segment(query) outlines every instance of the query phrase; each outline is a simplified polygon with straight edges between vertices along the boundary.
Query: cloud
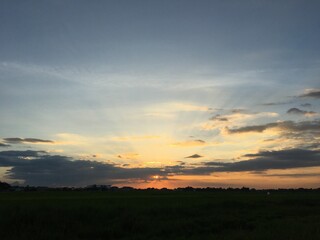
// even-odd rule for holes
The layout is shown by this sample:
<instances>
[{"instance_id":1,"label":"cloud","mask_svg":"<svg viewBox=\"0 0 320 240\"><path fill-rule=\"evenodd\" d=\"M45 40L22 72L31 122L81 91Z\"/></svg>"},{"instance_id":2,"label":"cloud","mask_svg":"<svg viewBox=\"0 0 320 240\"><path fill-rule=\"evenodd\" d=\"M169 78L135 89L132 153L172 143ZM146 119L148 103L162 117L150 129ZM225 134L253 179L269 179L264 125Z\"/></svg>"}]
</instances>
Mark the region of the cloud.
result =
<instances>
[{"instance_id":1,"label":"cloud","mask_svg":"<svg viewBox=\"0 0 320 240\"><path fill-rule=\"evenodd\" d=\"M266 106L272 106L283 105L293 103L289 101L285 102L270 102L261 104L261 105Z\"/></svg>"},{"instance_id":2,"label":"cloud","mask_svg":"<svg viewBox=\"0 0 320 240\"><path fill-rule=\"evenodd\" d=\"M9 150L11 151L1 151L0 153L0 157L15 157L19 158L34 157L38 157L42 155L48 153L44 151L24 150L26 151Z\"/></svg>"},{"instance_id":3,"label":"cloud","mask_svg":"<svg viewBox=\"0 0 320 240\"><path fill-rule=\"evenodd\" d=\"M279 123L270 123L268 124L260 125L244 126L246 127L234 128L232 129L226 128L227 132L231 134L238 133L256 132L262 132L270 128L273 128L279 126Z\"/></svg>"},{"instance_id":4,"label":"cloud","mask_svg":"<svg viewBox=\"0 0 320 240\"><path fill-rule=\"evenodd\" d=\"M245 109L232 109L231 112L234 113L247 113L249 112Z\"/></svg>"},{"instance_id":5,"label":"cloud","mask_svg":"<svg viewBox=\"0 0 320 240\"><path fill-rule=\"evenodd\" d=\"M155 175L165 178L167 174L159 168L127 168L119 167L109 163L85 160L80 160L65 156L57 155L49 155L43 151L30 151L4 151L0 152L0 167L11 167L11 169L7 171L6 177L12 179L23 180L25 184L47 186L84 186L90 184L110 184L120 180L130 181L133 180L150 180Z\"/></svg>"},{"instance_id":6,"label":"cloud","mask_svg":"<svg viewBox=\"0 0 320 240\"><path fill-rule=\"evenodd\" d=\"M313 167L320 166L320 151L316 150L294 149L284 149L286 150L272 151L262 151L258 153L254 154L247 154L243 156L246 160L239 161L235 162L207 162L205 167L201 167L197 170L191 170L201 172L201 168L204 173L210 172L238 172L249 171L253 172L280 169L289 169L296 168Z\"/></svg>"},{"instance_id":7,"label":"cloud","mask_svg":"<svg viewBox=\"0 0 320 240\"><path fill-rule=\"evenodd\" d=\"M0 143L0 147L10 147L11 145L3 143Z\"/></svg>"},{"instance_id":8,"label":"cloud","mask_svg":"<svg viewBox=\"0 0 320 240\"><path fill-rule=\"evenodd\" d=\"M198 154L193 154L193 155L185 157L186 158L199 158L204 157Z\"/></svg>"},{"instance_id":9,"label":"cloud","mask_svg":"<svg viewBox=\"0 0 320 240\"><path fill-rule=\"evenodd\" d=\"M292 132L298 132L300 133L306 131L311 131L315 133L320 133L320 120L315 120L313 121L309 121L295 122L291 121L275 122L261 125L257 125L247 126L238 128L228 129L227 127L227 132L231 134L240 133L256 132L260 132L260 133L268 129L270 129L275 128L283 131Z\"/></svg>"},{"instance_id":10,"label":"cloud","mask_svg":"<svg viewBox=\"0 0 320 240\"><path fill-rule=\"evenodd\" d=\"M127 159L131 160L136 159L140 156L139 155L138 153L122 153L124 154L120 154L116 157L123 159Z\"/></svg>"},{"instance_id":11,"label":"cloud","mask_svg":"<svg viewBox=\"0 0 320 240\"><path fill-rule=\"evenodd\" d=\"M221 128L225 127L228 125L234 125L238 123L239 124L243 123L249 120L263 118L273 118L278 116L280 114L273 112L250 112L249 110L241 109L230 109L227 114L220 115L222 114L217 114L209 118L210 122L207 122L201 125L202 129L209 130ZM214 124L212 124L211 120L212 122L213 120Z\"/></svg>"},{"instance_id":12,"label":"cloud","mask_svg":"<svg viewBox=\"0 0 320 240\"><path fill-rule=\"evenodd\" d=\"M50 140L46 140L34 138L18 138L14 137L16 138L3 138L4 141L8 143L14 144L29 143L54 143L54 141Z\"/></svg>"},{"instance_id":13,"label":"cloud","mask_svg":"<svg viewBox=\"0 0 320 240\"><path fill-rule=\"evenodd\" d=\"M316 112L312 111L307 111L301 110L297 108L291 108L286 112L289 114L301 115L308 116L313 116L317 114Z\"/></svg>"},{"instance_id":14,"label":"cloud","mask_svg":"<svg viewBox=\"0 0 320 240\"><path fill-rule=\"evenodd\" d=\"M313 105L309 103L303 103L305 104L301 104L300 106L305 107L311 107Z\"/></svg>"},{"instance_id":15,"label":"cloud","mask_svg":"<svg viewBox=\"0 0 320 240\"><path fill-rule=\"evenodd\" d=\"M315 177L320 177L320 173L295 173L291 174L268 174L268 176L273 177L282 177L289 178L287 177L292 178L298 178Z\"/></svg>"},{"instance_id":16,"label":"cloud","mask_svg":"<svg viewBox=\"0 0 320 240\"><path fill-rule=\"evenodd\" d=\"M228 118L226 117L224 117L219 114L218 114L214 116L209 119L210 120L215 121L219 121L224 122L228 121Z\"/></svg>"},{"instance_id":17,"label":"cloud","mask_svg":"<svg viewBox=\"0 0 320 240\"><path fill-rule=\"evenodd\" d=\"M272 151L261 151L255 154L247 154L242 156L245 160L234 162L219 162L215 161L202 163L203 166L193 167L182 165L170 166L165 168L165 170L168 174L177 175L209 175L214 173L223 172L240 172L263 173L267 175L264 171L273 170L281 170L297 168L314 167L320 166L320 151L316 150L294 149L284 149L286 150Z\"/></svg>"},{"instance_id":18,"label":"cloud","mask_svg":"<svg viewBox=\"0 0 320 240\"><path fill-rule=\"evenodd\" d=\"M294 168L309 167L320 166L320 151L316 150L296 149L284 149L286 150L272 151L262 151L258 153L254 154L247 154L243 156L251 158L248 160L233 163L225 168L229 171L263 171L273 169L287 169Z\"/></svg>"},{"instance_id":19,"label":"cloud","mask_svg":"<svg viewBox=\"0 0 320 240\"><path fill-rule=\"evenodd\" d=\"M182 164L160 168L128 168L120 167L110 163L77 159L60 155L50 155L43 151L0 151L0 167L9 167L5 177L14 180L22 180L26 184L36 186L85 186L91 184L114 184L121 181L122 182L148 181L153 179L153 176L159 176L160 179L171 179L167 177L178 175L208 175L219 172L243 172L262 173L268 175L265 171L272 170L279 170L320 166L320 150L292 149L285 149L277 151L261 151L257 153L243 155L244 160L233 162L208 162L204 163L200 166L193 166Z\"/></svg>"},{"instance_id":20,"label":"cloud","mask_svg":"<svg viewBox=\"0 0 320 240\"><path fill-rule=\"evenodd\" d=\"M198 139L196 140L191 140L182 142L178 142L171 144L172 146L179 147L191 147L202 146L206 145L206 142L204 140Z\"/></svg>"},{"instance_id":21,"label":"cloud","mask_svg":"<svg viewBox=\"0 0 320 240\"><path fill-rule=\"evenodd\" d=\"M320 98L320 90L318 89L307 89L305 93L299 96L299 97L304 98Z\"/></svg>"}]
</instances>

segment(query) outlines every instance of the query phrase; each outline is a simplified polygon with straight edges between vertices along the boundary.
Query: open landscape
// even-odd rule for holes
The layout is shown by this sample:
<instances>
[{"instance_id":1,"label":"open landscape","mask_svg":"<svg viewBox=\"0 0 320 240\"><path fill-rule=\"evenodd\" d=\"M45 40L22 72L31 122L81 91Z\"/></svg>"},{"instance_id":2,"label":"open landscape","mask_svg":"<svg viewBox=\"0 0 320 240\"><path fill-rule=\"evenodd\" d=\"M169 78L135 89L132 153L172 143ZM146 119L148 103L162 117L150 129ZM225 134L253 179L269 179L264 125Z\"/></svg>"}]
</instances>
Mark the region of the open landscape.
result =
<instances>
[{"instance_id":1,"label":"open landscape","mask_svg":"<svg viewBox=\"0 0 320 240\"><path fill-rule=\"evenodd\" d=\"M320 0L63 0L0 0L0 240L320 240L320 4Z\"/></svg>"},{"instance_id":2,"label":"open landscape","mask_svg":"<svg viewBox=\"0 0 320 240\"><path fill-rule=\"evenodd\" d=\"M106 239L227 239L294 239L298 240L305 239L311 240L320 238L320 190L294 190L271 191L268 196L268 191L214 190L209 191L201 190L184 191L156 190L150 190L106 191L66 191L4 192L0 193L0 225L1 239Z\"/></svg>"}]
</instances>

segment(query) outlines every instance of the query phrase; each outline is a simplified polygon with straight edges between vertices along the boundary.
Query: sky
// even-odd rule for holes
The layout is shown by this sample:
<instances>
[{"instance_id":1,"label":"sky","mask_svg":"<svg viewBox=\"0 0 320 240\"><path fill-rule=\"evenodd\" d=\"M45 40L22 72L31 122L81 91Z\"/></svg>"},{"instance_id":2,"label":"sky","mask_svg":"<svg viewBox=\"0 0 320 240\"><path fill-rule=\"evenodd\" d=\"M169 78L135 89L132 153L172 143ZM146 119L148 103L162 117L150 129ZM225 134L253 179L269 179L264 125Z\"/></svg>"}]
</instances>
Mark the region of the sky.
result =
<instances>
[{"instance_id":1,"label":"sky","mask_svg":"<svg viewBox=\"0 0 320 240\"><path fill-rule=\"evenodd\" d=\"M103 1L99 0L35 1L2 0L0 7L0 180L13 184L56 187L65 186L84 186L92 184L107 184L140 188L208 187L300 188L320 188L320 2L315 0L268 1L172 0Z\"/></svg>"}]
</instances>

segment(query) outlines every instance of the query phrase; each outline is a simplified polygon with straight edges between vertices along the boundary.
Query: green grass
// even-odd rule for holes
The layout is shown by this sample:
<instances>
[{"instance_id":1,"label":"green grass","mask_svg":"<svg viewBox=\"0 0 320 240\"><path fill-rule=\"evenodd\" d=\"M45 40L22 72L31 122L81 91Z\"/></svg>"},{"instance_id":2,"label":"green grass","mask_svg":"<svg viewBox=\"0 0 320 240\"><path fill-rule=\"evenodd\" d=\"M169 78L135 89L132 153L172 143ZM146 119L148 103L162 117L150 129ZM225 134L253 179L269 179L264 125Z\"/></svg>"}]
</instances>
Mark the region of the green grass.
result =
<instances>
[{"instance_id":1,"label":"green grass","mask_svg":"<svg viewBox=\"0 0 320 240\"><path fill-rule=\"evenodd\" d=\"M43 239L144 239L152 240L163 239L278 239L285 240L320 239L320 192L276 192L268 196L262 192L122 192L73 192L12 192L0 193L0 239L30 239L34 240Z\"/></svg>"}]
</instances>

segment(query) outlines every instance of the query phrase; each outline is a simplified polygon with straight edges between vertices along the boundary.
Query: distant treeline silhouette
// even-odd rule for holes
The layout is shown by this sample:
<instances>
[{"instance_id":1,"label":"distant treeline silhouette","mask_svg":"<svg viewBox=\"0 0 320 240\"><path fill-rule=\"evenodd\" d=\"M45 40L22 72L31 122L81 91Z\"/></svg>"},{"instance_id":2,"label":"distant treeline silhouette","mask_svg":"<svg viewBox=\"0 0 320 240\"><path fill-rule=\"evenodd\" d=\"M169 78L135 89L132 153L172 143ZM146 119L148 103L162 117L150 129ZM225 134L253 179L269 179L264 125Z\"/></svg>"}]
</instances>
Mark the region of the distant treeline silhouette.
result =
<instances>
[{"instance_id":1,"label":"distant treeline silhouette","mask_svg":"<svg viewBox=\"0 0 320 240\"><path fill-rule=\"evenodd\" d=\"M32 186L12 186L5 182L0 182L0 191L10 192L19 191L31 192L34 191L124 191L122 192L131 191L137 191L160 192L236 192L234 191L241 192L266 192L269 194L273 192L287 192L291 191L300 192L319 191L320 193L320 188L289 188L267 189L258 189L245 187L239 188L230 188L232 187L224 188L209 187L201 188L195 188L190 186L181 188L182 187L172 189L164 188L159 189L157 188L150 188L140 189L127 186L121 187L114 186L110 185L89 185L85 187L54 187Z\"/></svg>"}]
</instances>

